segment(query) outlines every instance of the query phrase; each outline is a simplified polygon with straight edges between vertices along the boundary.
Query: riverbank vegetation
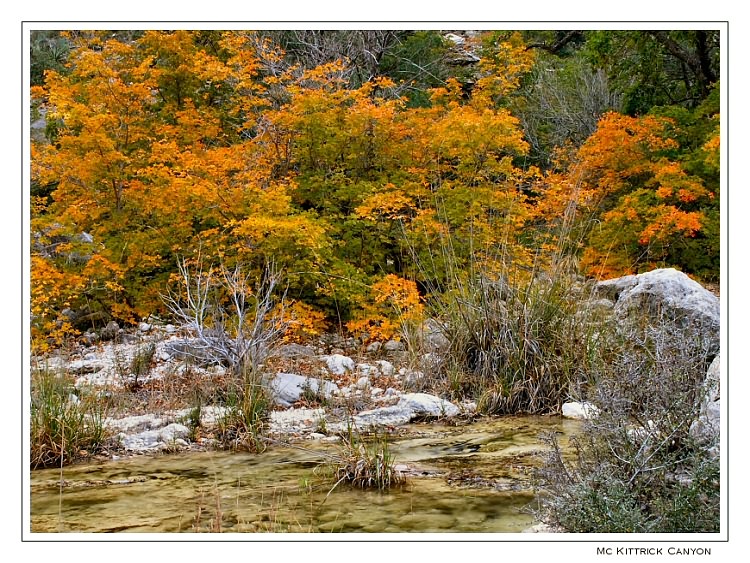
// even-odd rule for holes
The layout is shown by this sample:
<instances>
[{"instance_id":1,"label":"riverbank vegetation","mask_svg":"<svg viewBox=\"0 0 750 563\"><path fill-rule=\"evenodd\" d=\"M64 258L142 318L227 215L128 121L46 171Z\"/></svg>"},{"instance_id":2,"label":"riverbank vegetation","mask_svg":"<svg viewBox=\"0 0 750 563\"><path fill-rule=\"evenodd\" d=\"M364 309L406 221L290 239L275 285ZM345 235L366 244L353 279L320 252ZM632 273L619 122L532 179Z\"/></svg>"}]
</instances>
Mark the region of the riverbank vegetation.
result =
<instances>
[{"instance_id":1,"label":"riverbank vegetation","mask_svg":"<svg viewBox=\"0 0 750 563\"><path fill-rule=\"evenodd\" d=\"M707 399L705 380L710 348L707 341L680 327L677 319L662 316L656 322L639 319L623 330L608 362L601 364L591 399L599 409L598 415L586 421L583 431L574 440L573 455L563 454L553 434L544 437L549 447L544 464L537 474L541 501L539 515L554 526L577 532L638 533L718 532L720 524L720 481L718 445L701 443L691 431L691 425L699 416L701 407Z\"/></svg>"},{"instance_id":2,"label":"riverbank vegetation","mask_svg":"<svg viewBox=\"0 0 750 563\"><path fill-rule=\"evenodd\" d=\"M278 343L311 342L331 332L363 349L375 342L402 340L416 367L430 374L418 384L457 400L474 400L481 414L555 414L570 397L595 401L603 411L577 442L575 463L563 458L553 438L541 482L545 518L570 531L714 531L718 516L717 467L686 434L701 402L696 394L710 358L692 343L668 350L658 332L675 325L667 321L633 328L627 339L607 309L593 303L592 284L598 280L672 265L704 283L719 283L719 32L710 30L469 32L407 31L32 31L31 264L32 351L40 355L103 330L111 320L131 328L148 319L165 318L196 338L199 354L229 368L221 389L195 391L187 402L220 396L228 411L220 424L221 443L261 451L269 406L262 372ZM60 379L36 374L32 381L32 465L55 465L102 443L101 414L85 401L70 401ZM387 449L352 441L335 479L383 489L399 481ZM130 367L136 381L153 359L153 348ZM424 327L445 339L445 350L435 355ZM637 435L627 429L634 419L653 431Z\"/></svg>"},{"instance_id":3,"label":"riverbank vegetation","mask_svg":"<svg viewBox=\"0 0 750 563\"><path fill-rule=\"evenodd\" d=\"M109 436L104 426L106 405L96 397L77 389L70 378L62 377L50 370L43 369L32 372L31 382L31 407L30 426L31 468L60 466L97 453L105 444Z\"/></svg>"}]
</instances>

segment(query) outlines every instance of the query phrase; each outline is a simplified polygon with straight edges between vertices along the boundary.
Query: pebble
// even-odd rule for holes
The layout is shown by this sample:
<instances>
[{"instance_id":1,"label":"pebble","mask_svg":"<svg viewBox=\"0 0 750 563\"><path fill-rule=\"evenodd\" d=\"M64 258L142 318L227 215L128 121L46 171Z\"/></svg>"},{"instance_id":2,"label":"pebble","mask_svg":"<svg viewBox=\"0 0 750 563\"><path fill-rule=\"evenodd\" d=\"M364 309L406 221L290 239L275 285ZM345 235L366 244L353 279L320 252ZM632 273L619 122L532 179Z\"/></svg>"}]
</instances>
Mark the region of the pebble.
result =
<instances>
[{"instance_id":1,"label":"pebble","mask_svg":"<svg viewBox=\"0 0 750 563\"><path fill-rule=\"evenodd\" d=\"M406 348L402 342L394 340L390 340L384 344L383 349L390 352L398 351L402 351Z\"/></svg>"},{"instance_id":2,"label":"pebble","mask_svg":"<svg viewBox=\"0 0 750 563\"><path fill-rule=\"evenodd\" d=\"M359 378L355 386L359 389L365 389L369 387L370 385L370 381L368 377L366 376L362 376L364 377Z\"/></svg>"},{"instance_id":3,"label":"pebble","mask_svg":"<svg viewBox=\"0 0 750 563\"><path fill-rule=\"evenodd\" d=\"M395 373L395 369L392 363L385 360L380 360L375 362L377 365L381 373L385 376L391 376Z\"/></svg>"},{"instance_id":4,"label":"pebble","mask_svg":"<svg viewBox=\"0 0 750 563\"><path fill-rule=\"evenodd\" d=\"M373 375L377 375L378 371L376 367L369 364L359 363L361 364L357 364L357 370L365 376Z\"/></svg>"}]
</instances>

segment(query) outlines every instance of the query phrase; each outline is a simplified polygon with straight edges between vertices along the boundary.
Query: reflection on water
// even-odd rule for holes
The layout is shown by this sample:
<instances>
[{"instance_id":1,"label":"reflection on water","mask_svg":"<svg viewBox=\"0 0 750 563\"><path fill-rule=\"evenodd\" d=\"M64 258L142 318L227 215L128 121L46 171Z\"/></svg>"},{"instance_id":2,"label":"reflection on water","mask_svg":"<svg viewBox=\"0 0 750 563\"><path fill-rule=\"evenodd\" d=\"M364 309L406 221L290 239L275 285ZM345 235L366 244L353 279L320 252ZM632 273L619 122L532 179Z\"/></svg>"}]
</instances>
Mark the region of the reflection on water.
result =
<instances>
[{"instance_id":1,"label":"reflection on water","mask_svg":"<svg viewBox=\"0 0 750 563\"><path fill-rule=\"evenodd\" d=\"M434 425L410 425L413 436L393 442L390 447L398 463L407 465L413 474L404 487L386 492L366 491L340 486L331 491L331 481L324 481L323 453L336 453L336 444L305 443L306 450L276 446L261 454L213 452L131 458L94 465L82 465L64 468L62 490L59 469L33 471L31 477L31 532L378 532L519 532L533 524L532 516L523 510L533 499L529 481L530 471L541 445L537 437L544 431L556 431L568 436L578 428L577 423L556 418L513 417L456 427Z\"/></svg>"}]
</instances>

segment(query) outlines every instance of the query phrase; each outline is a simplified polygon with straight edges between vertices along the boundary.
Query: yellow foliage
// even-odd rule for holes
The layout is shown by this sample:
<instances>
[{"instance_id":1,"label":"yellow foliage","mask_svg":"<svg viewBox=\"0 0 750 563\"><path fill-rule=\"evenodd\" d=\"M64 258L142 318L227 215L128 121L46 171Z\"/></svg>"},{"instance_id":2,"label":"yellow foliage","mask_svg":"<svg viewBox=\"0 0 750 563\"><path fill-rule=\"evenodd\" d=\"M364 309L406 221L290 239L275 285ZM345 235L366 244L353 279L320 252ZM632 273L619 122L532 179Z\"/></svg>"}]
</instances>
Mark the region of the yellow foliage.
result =
<instances>
[{"instance_id":1,"label":"yellow foliage","mask_svg":"<svg viewBox=\"0 0 750 563\"><path fill-rule=\"evenodd\" d=\"M415 206L413 201L404 194L398 191L388 191L381 193L377 193L365 199L362 205L358 206L354 211L362 218L375 221L384 219L393 220L405 220L413 215ZM395 188L391 183L386 188L390 187Z\"/></svg>"},{"instance_id":2,"label":"yellow foliage","mask_svg":"<svg viewBox=\"0 0 750 563\"><path fill-rule=\"evenodd\" d=\"M369 340L387 340L398 336L399 332L407 326L421 323L424 316L424 310L423 299L420 295L416 283L392 274L388 274L373 284L370 294L370 302L364 306L358 317L346 324L347 329L350 333L360 336L367 333Z\"/></svg>"},{"instance_id":3,"label":"yellow foliage","mask_svg":"<svg viewBox=\"0 0 750 563\"><path fill-rule=\"evenodd\" d=\"M325 314L302 302L295 300L282 309L279 304L276 308L276 314L280 321L287 325L284 335L284 341L291 342L303 343L308 341L312 338L318 336L326 331L328 327L328 322L326 321Z\"/></svg>"},{"instance_id":4,"label":"yellow foliage","mask_svg":"<svg viewBox=\"0 0 750 563\"><path fill-rule=\"evenodd\" d=\"M83 276L66 273L60 270L50 261L39 256L31 256L31 328L32 346L41 351L46 351L49 347L48 337L56 346L62 345L66 337L77 333L71 326L62 313L83 291L85 280Z\"/></svg>"}]
</instances>

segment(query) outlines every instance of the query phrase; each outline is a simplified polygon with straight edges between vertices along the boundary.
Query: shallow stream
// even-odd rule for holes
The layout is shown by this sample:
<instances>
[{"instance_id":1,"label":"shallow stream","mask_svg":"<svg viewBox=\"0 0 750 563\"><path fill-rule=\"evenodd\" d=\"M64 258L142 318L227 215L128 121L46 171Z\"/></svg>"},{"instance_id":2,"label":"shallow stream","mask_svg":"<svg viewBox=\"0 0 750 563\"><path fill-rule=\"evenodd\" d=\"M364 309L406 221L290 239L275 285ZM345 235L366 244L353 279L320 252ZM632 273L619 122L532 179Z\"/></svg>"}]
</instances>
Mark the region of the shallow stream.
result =
<instances>
[{"instance_id":1,"label":"shallow stream","mask_svg":"<svg viewBox=\"0 0 750 563\"><path fill-rule=\"evenodd\" d=\"M560 433L562 446L579 429L579 422L552 417L509 417L456 426L417 424L407 426L408 436L389 443L396 463L409 467L406 485L386 492L362 490L340 485L331 490L332 483L325 480L325 454L338 454L337 444L308 441L295 447L273 446L261 454L210 452L135 457L96 464L70 466L60 469L37 470L31 473L31 532L41 532L387 532L521 532L536 522L526 508L534 501L530 479L533 466L539 462L536 455L543 447L538 435L548 430Z\"/></svg>"}]
</instances>

